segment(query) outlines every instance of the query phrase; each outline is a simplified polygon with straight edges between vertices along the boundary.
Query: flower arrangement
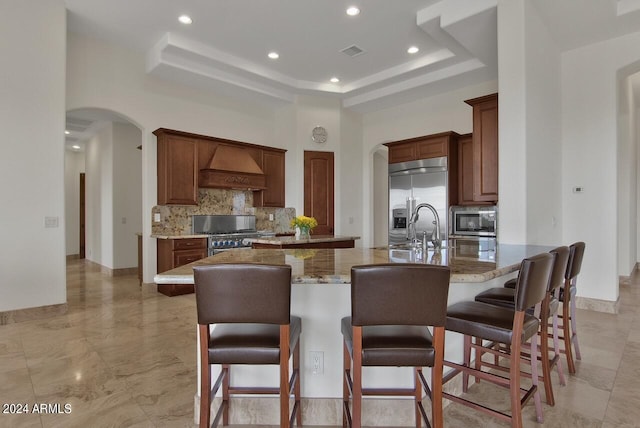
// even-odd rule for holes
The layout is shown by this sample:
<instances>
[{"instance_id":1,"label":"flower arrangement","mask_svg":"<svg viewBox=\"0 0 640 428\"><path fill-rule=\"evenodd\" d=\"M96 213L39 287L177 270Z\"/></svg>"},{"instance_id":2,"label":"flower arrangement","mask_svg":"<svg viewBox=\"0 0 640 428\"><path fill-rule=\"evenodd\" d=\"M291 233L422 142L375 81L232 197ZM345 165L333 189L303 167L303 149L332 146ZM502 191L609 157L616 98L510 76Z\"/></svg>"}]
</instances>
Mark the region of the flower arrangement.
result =
<instances>
[{"instance_id":1,"label":"flower arrangement","mask_svg":"<svg viewBox=\"0 0 640 428\"><path fill-rule=\"evenodd\" d=\"M291 220L291 227L305 228L312 229L318 225L317 220L313 217L309 217L302 215L298 216Z\"/></svg>"},{"instance_id":2,"label":"flower arrangement","mask_svg":"<svg viewBox=\"0 0 640 428\"><path fill-rule=\"evenodd\" d=\"M312 217L308 217L303 215L302 216L298 216L291 220L291 227L296 227L300 229L300 233L299 235L300 239L309 239L309 234L310 230L317 226L318 224L316 219Z\"/></svg>"}]
</instances>

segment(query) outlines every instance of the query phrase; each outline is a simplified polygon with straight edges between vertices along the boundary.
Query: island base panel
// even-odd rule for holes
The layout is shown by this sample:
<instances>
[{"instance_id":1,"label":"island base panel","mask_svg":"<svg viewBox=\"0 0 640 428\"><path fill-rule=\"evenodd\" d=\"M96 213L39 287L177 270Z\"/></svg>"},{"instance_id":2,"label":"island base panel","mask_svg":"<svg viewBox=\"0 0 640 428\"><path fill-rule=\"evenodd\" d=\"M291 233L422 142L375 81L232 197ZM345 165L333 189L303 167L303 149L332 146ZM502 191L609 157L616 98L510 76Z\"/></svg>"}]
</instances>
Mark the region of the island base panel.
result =
<instances>
[{"instance_id":1,"label":"island base panel","mask_svg":"<svg viewBox=\"0 0 640 428\"><path fill-rule=\"evenodd\" d=\"M157 284L157 291L160 293L170 297L181 295L194 293L194 288L193 284Z\"/></svg>"}]
</instances>

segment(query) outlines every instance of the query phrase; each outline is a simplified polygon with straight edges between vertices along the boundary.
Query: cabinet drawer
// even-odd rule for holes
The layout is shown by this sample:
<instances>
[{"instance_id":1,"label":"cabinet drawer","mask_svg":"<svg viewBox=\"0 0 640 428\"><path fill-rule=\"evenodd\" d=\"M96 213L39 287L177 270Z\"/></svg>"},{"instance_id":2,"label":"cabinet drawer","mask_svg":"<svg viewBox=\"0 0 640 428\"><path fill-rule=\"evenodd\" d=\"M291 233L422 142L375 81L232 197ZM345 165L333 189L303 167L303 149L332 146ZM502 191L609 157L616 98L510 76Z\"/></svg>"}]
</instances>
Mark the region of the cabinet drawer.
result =
<instances>
[{"instance_id":1,"label":"cabinet drawer","mask_svg":"<svg viewBox=\"0 0 640 428\"><path fill-rule=\"evenodd\" d=\"M174 268L199 260L203 258L207 257L207 253L206 249L194 249L192 250L187 250L175 251L173 255L173 259Z\"/></svg>"},{"instance_id":2,"label":"cabinet drawer","mask_svg":"<svg viewBox=\"0 0 640 428\"><path fill-rule=\"evenodd\" d=\"M195 249L206 248L206 238L192 238L188 239L176 239L172 240L173 250L184 250Z\"/></svg>"}]
</instances>

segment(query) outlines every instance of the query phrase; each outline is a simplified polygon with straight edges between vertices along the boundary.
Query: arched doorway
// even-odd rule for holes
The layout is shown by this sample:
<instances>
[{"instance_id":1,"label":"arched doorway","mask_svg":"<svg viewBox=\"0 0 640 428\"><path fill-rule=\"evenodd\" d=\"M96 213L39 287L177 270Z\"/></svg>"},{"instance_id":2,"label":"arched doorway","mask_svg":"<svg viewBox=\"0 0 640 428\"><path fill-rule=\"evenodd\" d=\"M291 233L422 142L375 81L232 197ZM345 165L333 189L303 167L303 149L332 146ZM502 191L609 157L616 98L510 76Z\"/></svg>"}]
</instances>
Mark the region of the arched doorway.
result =
<instances>
[{"instance_id":1,"label":"arched doorway","mask_svg":"<svg viewBox=\"0 0 640 428\"><path fill-rule=\"evenodd\" d=\"M142 135L140 127L123 115L109 110L96 108L83 108L68 111L66 119L65 160L65 201L66 251L67 257L85 257L115 273L121 270L130 270L138 266L137 238L135 234L142 231Z\"/></svg>"}]
</instances>

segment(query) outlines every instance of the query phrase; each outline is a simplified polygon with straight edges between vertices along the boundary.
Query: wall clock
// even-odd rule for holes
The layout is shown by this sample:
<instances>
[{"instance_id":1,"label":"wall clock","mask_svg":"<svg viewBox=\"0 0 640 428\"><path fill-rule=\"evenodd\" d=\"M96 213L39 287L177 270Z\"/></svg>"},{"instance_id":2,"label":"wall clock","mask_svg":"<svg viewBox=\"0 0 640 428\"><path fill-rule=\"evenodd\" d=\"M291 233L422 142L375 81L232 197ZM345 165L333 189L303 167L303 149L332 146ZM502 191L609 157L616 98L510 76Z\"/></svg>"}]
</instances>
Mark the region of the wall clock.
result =
<instances>
[{"instance_id":1,"label":"wall clock","mask_svg":"<svg viewBox=\"0 0 640 428\"><path fill-rule=\"evenodd\" d=\"M311 138L314 143L324 143L327 141L327 137L328 135L327 131L324 127L320 126L317 126L313 128Z\"/></svg>"}]
</instances>

